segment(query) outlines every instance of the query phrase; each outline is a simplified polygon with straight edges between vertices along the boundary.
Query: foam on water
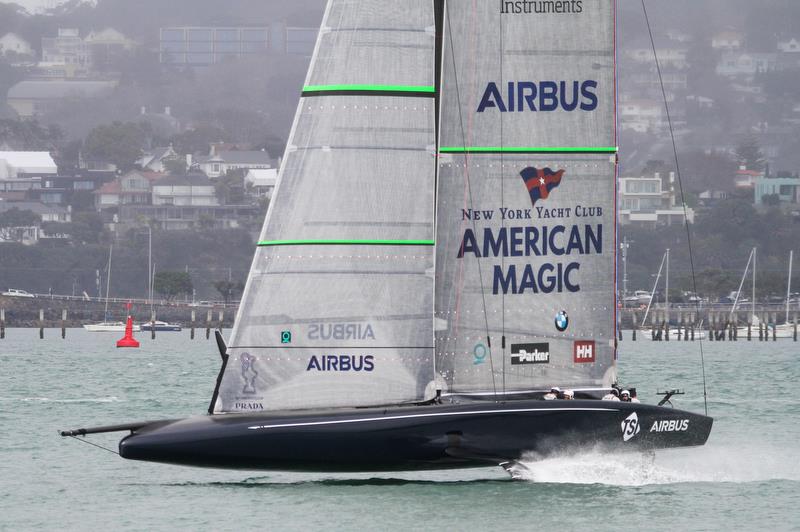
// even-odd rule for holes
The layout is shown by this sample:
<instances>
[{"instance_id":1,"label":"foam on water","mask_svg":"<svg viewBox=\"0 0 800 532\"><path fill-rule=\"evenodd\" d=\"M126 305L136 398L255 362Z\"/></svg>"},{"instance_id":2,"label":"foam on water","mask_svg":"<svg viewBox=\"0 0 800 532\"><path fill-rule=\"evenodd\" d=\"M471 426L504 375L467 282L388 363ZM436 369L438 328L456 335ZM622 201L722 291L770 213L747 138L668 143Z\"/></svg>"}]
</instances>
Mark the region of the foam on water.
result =
<instances>
[{"instance_id":1,"label":"foam on water","mask_svg":"<svg viewBox=\"0 0 800 532\"><path fill-rule=\"evenodd\" d=\"M86 398L78 398L66 399L42 397L0 397L0 402L11 402L15 401L28 402L41 402L64 403L105 403L122 402L123 400L115 396L107 396L109 397Z\"/></svg>"},{"instance_id":2,"label":"foam on water","mask_svg":"<svg viewBox=\"0 0 800 532\"><path fill-rule=\"evenodd\" d=\"M520 471L520 476L525 480L542 483L601 484L624 486L637 486L694 482L725 482L740 483L773 480L800 480L800 469L797 450L757 446L729 446L710 445L698 448L657 451L655 455L625 452L610 453L599 449L594 449L576 454L567 454L538 459L534 454L529 454L520 462L529 469Z\"/></svg>"}]
</instances>

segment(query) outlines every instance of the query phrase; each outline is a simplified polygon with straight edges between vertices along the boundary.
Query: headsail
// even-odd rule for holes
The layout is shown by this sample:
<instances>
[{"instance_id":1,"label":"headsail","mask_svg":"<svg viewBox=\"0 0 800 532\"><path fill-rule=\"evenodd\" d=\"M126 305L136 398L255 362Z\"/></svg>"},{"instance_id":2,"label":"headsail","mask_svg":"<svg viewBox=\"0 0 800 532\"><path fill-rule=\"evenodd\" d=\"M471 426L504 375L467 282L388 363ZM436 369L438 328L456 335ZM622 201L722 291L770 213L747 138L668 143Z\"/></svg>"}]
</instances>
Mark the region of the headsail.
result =
<instances>
[{"instance_id":1,"label":"headsail","mask_svg":"<svg viewBox=\"0 0 800 532\"><path fill-rule=\"evenodd\" d=\"M433 231L435 155L434 120L434 14L431 0L401 2L331 0L328 4L280 172L230 342L228 363L221 382L214 413L260 410L391 404L427 399L433 392Z\"/></svg>"},{"instance_id":2,"label":"headsail","mask_svg":"<svg viewBox=\"0 0 800 532\"><path fill-rule=\"evenodd\" d=\"M497 392L546 388L555 385L574 387L608 385L614 378L614 334L615 178L616 174L614 0L558 2L485 2L470 0L448 0L446 4L437 221L436 332L436 365L451 392Z\"/></svg>"}]
</instances>

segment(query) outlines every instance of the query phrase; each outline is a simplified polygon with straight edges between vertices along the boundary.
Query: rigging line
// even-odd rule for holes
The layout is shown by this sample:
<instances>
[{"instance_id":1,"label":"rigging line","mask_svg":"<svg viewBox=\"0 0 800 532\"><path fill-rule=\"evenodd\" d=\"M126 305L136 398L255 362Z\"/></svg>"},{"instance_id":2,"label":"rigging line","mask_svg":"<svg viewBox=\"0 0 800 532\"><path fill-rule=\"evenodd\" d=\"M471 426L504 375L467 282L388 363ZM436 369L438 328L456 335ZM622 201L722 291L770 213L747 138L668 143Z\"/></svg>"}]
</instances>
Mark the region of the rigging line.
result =
<instances>
[{"instance_id":1,"label":"rigging line","mask_svg":"<svg viewBox=\"0 0 800 532\"><path fill-rule=\"evenodd\" d=\"M80 442L88 444L99 448L117 455L119 455L119 453L118 452L100 445L81 438L75 437L77 436L70 435L69 437L74 439Z\"/></svg>"},{"instance_id":2,"label":"rigging line","mask_svg":"<svg viewBox=\"0 0 800 532\"><path fill-rule=\"evenodd\" d=\"M454 54L453 33L449 10L449 5L445 4L445 15L447 19L447 27L450 31L448 33L453 69L454 85L456 93L456 100L458 109L460 129L463 143L466 148L466 139L463 120L462 107L456 62ZM488 317L486 306L486 298L482 274L481 261L476 261L477 263L482 300L482 304L489 355L490 370L492 377L492 384L495 397L495 401L497 401L497 389L495 379L495 375L489 330ZM464 164L470 207L474 209L474 204L470 179L469 174L469 154L464 152ZM472 221L473 230L477 235L477 226L473 216Z\"/></svg>"},{"instance_id":3,"label":"rigging line","mask_svg":"<svg viewBox=\"0 0 800 532\"><path fill-rule=\"evenodd\" d=\"M684 223L686 231L693 288L696 297L697 294L697 287L695 270L692 247L691 233L688 220L686 204L682 182L679 159L669 107L667 99L653 35L645 3L645 0L641 0L644 15L650 40L663 98L671 139L676 167L676 172L684 215ZM703 385L703 394L705 414L708 416L707 390L704 360L703 342L701 337L699 340ZM695 301L695 309L699 316L699 301Z\"/></svg>"}]
</instances>

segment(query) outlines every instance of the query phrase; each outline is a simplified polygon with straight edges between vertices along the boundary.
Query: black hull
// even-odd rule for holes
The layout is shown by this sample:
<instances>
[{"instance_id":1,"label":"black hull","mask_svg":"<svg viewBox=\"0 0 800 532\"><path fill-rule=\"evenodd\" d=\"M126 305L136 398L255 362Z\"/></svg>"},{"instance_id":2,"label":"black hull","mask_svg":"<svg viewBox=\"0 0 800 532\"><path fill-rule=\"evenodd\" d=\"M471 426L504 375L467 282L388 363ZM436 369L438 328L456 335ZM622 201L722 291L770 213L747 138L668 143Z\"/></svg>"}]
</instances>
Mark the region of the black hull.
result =
<instances>
[{"instance_id":1,"label":"black hull","mask_svg":"<svg viewBox=\"0 0 800 532\"><path fill-rule=\"evenodd\" d=\"M610 449L646 450L704 445L713 424L712 418L683 411L643 404L592 400L560 401L525 400L502 403L472 402L466 404L273 413L215 415L149 423L136 428L119 443L120 455L125 458L194 466L236 469L340 472L413 470L479 467L519 459L524 453L533 452L543 456L560 451L572 452L599 446Z\"/></svg>"}]
</instances>

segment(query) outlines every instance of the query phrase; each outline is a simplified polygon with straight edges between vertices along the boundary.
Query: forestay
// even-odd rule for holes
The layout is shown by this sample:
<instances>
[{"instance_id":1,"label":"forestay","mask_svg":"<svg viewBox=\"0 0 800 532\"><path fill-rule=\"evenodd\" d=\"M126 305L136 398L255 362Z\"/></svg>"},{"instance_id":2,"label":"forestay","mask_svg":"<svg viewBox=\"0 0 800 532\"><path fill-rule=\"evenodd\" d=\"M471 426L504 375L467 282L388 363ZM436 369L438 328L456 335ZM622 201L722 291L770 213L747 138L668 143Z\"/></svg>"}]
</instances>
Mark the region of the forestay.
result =
<instances>
[{"instance_id":1,"label":"forestay","mask_svg":"<svg viewBox=\"0 0 800 532\"><path fill-rule=\"evenodd\" d=\"M613 0L578 0L570 2L491 2L448 0L445 19L440 160L437 219L436 290L436 365L450 392L487 394L546 388L553 385L576 387L608 385L614 380L615 176L616 172L614 10Z\"/></svg>"},{"instance_id":2,"label":"forestay","mask_svg":"<svg viewBox=\"0 0 800 532\"><path fill-rule=\"evenodd\" d=\"M214 413L393 404L425 400L433 395L433 228L435 159L434 116L434 18L431 0L401 2L333 0L328 4L267 217L247 282L228 349L229 359L221 383Z\"/></svg>"}]
</instances>

